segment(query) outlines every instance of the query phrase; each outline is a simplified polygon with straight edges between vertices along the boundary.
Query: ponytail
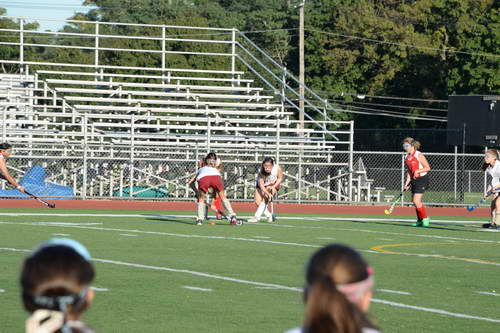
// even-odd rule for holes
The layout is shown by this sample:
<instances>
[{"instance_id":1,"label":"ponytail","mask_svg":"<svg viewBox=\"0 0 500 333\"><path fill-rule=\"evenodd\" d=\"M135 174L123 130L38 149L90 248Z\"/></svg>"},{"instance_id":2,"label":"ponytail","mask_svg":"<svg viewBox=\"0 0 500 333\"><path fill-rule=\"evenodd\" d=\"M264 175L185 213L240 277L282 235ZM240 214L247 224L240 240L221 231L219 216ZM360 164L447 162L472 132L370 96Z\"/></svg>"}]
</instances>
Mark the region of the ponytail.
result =
<instances>
[{"instance_id":1,"label":"ponytail","mask_svg":"<svg viewBox=\"0 0 500 333\"><path fill-rule=\"evenodd\" d=\"M308 293L308 299L306 305L306 319L304 325L304 333L361 333L364 328L372 326L369 321L359 308L347 299L345 295L337 289L329 277L324 277L313 284Z\"/></svg>"},{"instance_id":2,"label":"ponytail","mask_svg":"<svg viewBox=\"0 0 500 333\"><path fill-rule=\"evenodd\" d=\"M4 142L5 143L0 143L0 150L7 150L12 148L12 145L8 143Z\"/></svg>"}]
</instances>

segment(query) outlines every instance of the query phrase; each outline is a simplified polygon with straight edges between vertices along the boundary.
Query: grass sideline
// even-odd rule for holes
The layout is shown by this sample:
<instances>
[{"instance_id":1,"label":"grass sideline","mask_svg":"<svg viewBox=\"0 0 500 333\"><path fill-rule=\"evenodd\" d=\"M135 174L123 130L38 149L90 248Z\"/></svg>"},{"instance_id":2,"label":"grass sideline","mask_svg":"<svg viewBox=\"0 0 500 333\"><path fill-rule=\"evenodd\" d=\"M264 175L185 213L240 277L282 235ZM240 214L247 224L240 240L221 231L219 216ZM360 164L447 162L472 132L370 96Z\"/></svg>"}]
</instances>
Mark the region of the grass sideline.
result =
<instances>
[{"instance_id":1,"label":"grass sideline","mask_svg":"<svg viewBox=\"0 0 500 333\"><path fill-rule=\"evenodd\" d=\"M282 332L301 323L303 310L300 290L303 283L303 265L316 247L332 242L342 242L360 250L376 270L376 300L370 310L384 332L498 332L500 318L498 277L500 272L500 233L481 231L477 220L470 218L442 218L429 229L410 228L409 217L381 216L350 216L280 213L279 224L263 223L232 227L224 223L213 226L193 226L194 219L180 216L194 213L155 211L73 211L38 209L21 210L0 210L0 266L4 268L0 278L0 310L2 317L0 332L22 332L26 315L20 304L18 282L19 266L25 254L12 249L29 250L47 238L67 235L84 243L96 259L97 279L93 285L98 288L94 305L86 316L88 324L99 332L156 332L177 330L181 332ZM58 216L49 214L76 214L81 216ZM345 218L341 220L323 220L317 218ZM299 215L305 219L295 219Z\"/></svg>"}]
</instances>

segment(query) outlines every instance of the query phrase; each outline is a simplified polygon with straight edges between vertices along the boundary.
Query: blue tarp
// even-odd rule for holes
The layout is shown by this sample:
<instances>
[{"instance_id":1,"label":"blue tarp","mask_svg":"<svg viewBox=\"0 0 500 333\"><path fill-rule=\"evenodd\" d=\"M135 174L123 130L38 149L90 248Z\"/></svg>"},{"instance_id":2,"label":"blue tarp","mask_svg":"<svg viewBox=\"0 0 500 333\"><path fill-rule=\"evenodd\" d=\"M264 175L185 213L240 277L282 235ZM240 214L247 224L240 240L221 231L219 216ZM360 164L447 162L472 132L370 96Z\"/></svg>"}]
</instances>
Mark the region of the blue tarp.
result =
<instances>
[{"instance_id":1,"label":"blue tarp","mask_svg":"<svg viewBox=\"0 0 500 333\"><path fill-rule=\"evenodd\" d=\"M27 189L27 191L42 198L51 199L70 200L74 199L74 193L72 188L67 186L63 186L45 182L46 171L43 167L36 165L29 169L21 180L19 184ZM28 198L30 197L16 189L11 190L0 190L0 197L7 198L13 196L19 196L17 198Z\"/></svg>"}]
</instances>

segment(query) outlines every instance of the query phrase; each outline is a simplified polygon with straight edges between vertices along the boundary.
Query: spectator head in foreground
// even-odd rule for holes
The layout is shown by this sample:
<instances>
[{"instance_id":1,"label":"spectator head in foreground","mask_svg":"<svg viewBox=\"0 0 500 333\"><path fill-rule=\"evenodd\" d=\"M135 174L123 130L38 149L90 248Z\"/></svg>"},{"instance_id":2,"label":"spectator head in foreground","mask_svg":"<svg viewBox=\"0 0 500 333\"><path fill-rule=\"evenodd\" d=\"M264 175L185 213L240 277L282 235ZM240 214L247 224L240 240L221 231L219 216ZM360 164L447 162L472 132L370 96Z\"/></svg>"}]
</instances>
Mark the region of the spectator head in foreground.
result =
<instances>
[{"instance_id":1,"label":"spectator head in foreground","mask_svg":"<svg viewBox=\"0 0 500 333\"><path fill-rule=\"evenodd\" d=\"M88 333L93 332L79 319L92 303L94 292L90 287L95 275L95 270L90 261L91 257L87 249L81 244L75 240L62 238L55 238L43 243L26 258L23 264L20 279L23 306L31 315L26 324L26 332L33 333L37 332Z\"/></svg>"},{"instance_id":2,"label":"spectator head in foreground","mask_svg":"<svg viewBox=\"0 0 500 333\"><path fill-rule=\"evenodd\" d=\"M357 251L347 246L339 244L330 244L320 249L313 254L306 267L306 283L304 291L305 311L305 319L302 328L293 330L288 332L319 333L377 333L376 327L367 316L373 292L374 282L374 274L373 270Z\"/></svg>"}]
</instances>

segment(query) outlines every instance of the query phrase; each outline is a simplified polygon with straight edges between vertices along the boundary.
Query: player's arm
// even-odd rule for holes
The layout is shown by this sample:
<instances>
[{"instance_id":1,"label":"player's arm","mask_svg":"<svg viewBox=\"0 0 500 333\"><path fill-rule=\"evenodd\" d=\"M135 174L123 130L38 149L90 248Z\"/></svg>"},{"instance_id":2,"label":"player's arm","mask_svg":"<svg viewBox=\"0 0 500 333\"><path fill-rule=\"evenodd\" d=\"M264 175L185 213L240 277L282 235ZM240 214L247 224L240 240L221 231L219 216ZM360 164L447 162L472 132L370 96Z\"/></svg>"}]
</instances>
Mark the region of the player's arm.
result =
<instances>
[{"instance_id":1,"label":"player's arm","mask_svg":"<svg viewBox=\"0 0 500 333\"><path fill-rule=\"evenodd\" d=\"M422 164L422 168L415 171L415 175L422 174L420 173L425 173L431 170L430 166L426 158L423 154L420 154L419 158L419 162Z\"/></svg>"},{"instance_id":2,"label":"player's arm","mask_svg":"<svg viewBox=\"0 0 500 333\"><path fill-rule=\"evenodd\" d=\"M270 196L270 194L268 190L265 185L265 176L264 176L260 173L259 172L258 179L258 184L260 189L264 195L266 197Z\"/></svg>"},{"instance_id":3,"label":"player's arm","mask_svg":"<svg viewBox=\"0 0 500 333\"><path fill-rule=\"evenodd\" d=\"M282 183L284 178L284 174L282 168L278 166L277 179L273 186L270 187L274 189L277 188Z\"/></svg>"},{"instance_id":4,"label":"player's arm","mask_svg":"<svg viewBox=\"0 0 500 333\"><path fill-rule=\"evenodd\" d=\"M3 176L12 186L16 188L22 192L24 192L24 188L17 183L15 179L11 176L7 168L6 164L5 159L0 159L0 172Z\"/></svg>"}]
</instances>

